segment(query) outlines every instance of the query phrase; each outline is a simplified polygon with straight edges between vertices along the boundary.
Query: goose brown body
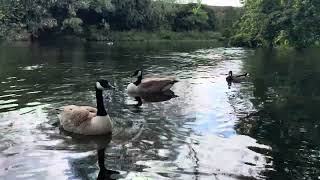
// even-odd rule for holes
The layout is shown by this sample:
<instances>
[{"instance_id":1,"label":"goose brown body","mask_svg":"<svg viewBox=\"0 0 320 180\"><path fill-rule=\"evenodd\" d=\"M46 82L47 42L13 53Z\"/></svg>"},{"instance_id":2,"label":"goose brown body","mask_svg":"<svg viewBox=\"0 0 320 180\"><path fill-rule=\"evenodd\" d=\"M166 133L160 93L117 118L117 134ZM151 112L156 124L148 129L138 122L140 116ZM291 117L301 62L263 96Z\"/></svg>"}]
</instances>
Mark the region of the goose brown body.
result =
<instances>
[{"instance_id":1,"label":"goose brown body","mask_svg":"<svg viewBox=\"0 0 320 180\"><path fill-rule=\"evenodd\" d=\"M174 77L154 78L150 78L142 79L142 73L140 70L138 73L134 73L138 75L137 77L137 81L133 82L135 83L130 83L127 88L127 92L130 94L138 94L155 93L159 93L164 92L170 90L170 89L174 84L178 82Z\"/></svg>"},{"instance_id":2,"label":"goose brown body","mask_svg":"<svg viewBox=\"0 0 320 180\"><path fill-rule=\"evenodd\" d=\"M139 90L143 92L153 92L151 93L159 92L163 92L168 90L177 82L179 82L173 78L148 78L143 80L139 86Z\"/></svg>"},{"instance_id":3,"label":"goose brown body","mask_svg":"<svg viewBox=\"0 0 320 180\"><path fill-rule=\"evenodd\" d=\"M61 126L62 126L64 130L74 133L78 134L89 135L97 135L110 134L112 131L112 126L111 119L109 115L103 116L97 116L97 109L93 107L87 106L82 106L71 105L67 106L64 106L62 111L59 116Z\"/></svg>"}]
</instances>

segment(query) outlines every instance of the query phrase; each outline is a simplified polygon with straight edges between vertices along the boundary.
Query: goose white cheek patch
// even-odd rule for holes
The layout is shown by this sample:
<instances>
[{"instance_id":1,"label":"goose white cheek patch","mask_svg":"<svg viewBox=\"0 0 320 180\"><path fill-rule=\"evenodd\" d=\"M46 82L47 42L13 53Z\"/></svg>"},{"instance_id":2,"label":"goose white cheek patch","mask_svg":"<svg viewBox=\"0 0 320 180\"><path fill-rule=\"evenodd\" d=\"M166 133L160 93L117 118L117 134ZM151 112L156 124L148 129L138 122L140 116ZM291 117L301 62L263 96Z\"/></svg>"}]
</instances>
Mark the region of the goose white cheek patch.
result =
<instances>
[{"instance_id":1,"label":"goose white cheek patch","mask_svg":"<svg viewBox=\"0 0 320 180\"><path fill-rule=\"evenodd\" d=\"M96 85L97 89L102 90L104 89L99 82L96 82Z\"/></svg>"}]
</instances>

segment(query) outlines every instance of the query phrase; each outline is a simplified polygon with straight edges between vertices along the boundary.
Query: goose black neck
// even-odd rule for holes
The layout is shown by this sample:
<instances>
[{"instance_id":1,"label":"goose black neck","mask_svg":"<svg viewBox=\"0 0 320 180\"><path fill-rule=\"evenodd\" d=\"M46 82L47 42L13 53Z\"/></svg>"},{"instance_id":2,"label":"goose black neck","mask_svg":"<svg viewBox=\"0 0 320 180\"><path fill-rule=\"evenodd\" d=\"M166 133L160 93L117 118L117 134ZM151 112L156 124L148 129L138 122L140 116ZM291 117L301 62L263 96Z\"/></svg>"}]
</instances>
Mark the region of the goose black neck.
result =
<instances>
[{"instance_id":1,"label":"goose black neck","mask_svg":"<svg viewBox=\"0 0 320 180\"><path fill-rule=\"evenodd\" d=\"M106 116L107 114L107 113L104 106L103 97L102 90L100 90L96 88L96 93L97 109L97 116Z\"/></svg>"},{"instance_id":2,"label":"goose black neck","mask_svg":"<svg viewBox=\"0 0 320 180\"><path fill-rule=\"evenodd\" d=\"M133 83L137 86L141 83L142 79L142 75L141 75L137 77L137 81L136 81Z\"/></svg>"}]
</instances>

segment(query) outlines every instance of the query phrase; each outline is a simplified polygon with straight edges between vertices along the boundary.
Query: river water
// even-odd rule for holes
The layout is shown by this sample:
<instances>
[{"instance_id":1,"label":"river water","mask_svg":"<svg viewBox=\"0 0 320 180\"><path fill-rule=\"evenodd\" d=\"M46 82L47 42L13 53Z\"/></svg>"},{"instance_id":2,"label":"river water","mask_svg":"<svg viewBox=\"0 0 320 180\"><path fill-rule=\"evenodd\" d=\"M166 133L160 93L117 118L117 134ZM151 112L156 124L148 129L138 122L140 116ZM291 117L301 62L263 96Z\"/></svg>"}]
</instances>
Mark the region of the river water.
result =
<instances>
[{"instance_id":1,"label":"river water","mask_svg":"<svg viewBox=\"0 0 320 180\"><path fill-rule=\"evenodd\" d=\"M31 43L1 43L0 51L0 179L96 179L101 172L97 162L97 149L103 147L105 151L104 163L107 169L119 173L111 176L118 179L267 179L319 179L320 169L320 144L318 140L320 136L318 108L320 104L320 87L317 83L320 79L320 64L318 60L320 53L315 49L297 51L293 50L254 50L239 48L223 48L212 42L188 42L170 43L166 42L148 43L116 43L111 46L103 43L61 42ZM59 126L56 108L70 104L95 106L94 82L99 78L108 79L116 88L104 93L105 103L114 124L114 131L112 137L83 137L64 132ZM128 96L125 91L127 84L134 80L130 77L135 69L143 69L145 77L160 76L174 76L180 80L172 89L177 97L159 102L144 102L140 107L134 98ZM225 79L229 69L236 73L249 72L249 77L246 81L228 86Z\"/></svg>"}]
</instances>

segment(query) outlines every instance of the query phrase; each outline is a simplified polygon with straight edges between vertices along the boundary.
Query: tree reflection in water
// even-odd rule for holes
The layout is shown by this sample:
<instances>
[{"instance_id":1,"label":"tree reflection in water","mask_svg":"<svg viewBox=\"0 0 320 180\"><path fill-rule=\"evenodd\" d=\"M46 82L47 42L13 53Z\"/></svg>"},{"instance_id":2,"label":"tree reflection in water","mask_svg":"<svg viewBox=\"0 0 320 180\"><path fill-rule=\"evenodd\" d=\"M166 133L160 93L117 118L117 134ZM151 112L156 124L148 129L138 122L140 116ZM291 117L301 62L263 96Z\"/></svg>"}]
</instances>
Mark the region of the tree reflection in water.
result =
<instances>
[{"instance_id":1,"label":"tree reflection in water","mask_svg":"<svg viewBox=\"0 0 320 180\"><path fill-rule=\"evenodd\" d=\"M256 138L261 143L270 145L273 150L267 154L273 159L273 171L267 176L271 179L316 179L320 173L319 162L319 157L320 145L318 140L320 137L319 113L320 99L320 87L315 83L320 81L319 70L320 72L320 65L317 54L317 50L306 49L301 51L285 50L257 50L245 63L245 70L249 72L252 76L252 85L242 86L241 91L247 94L255 110L240 119L236 127L238 132Z\"/></svg>"}]
</instances>

